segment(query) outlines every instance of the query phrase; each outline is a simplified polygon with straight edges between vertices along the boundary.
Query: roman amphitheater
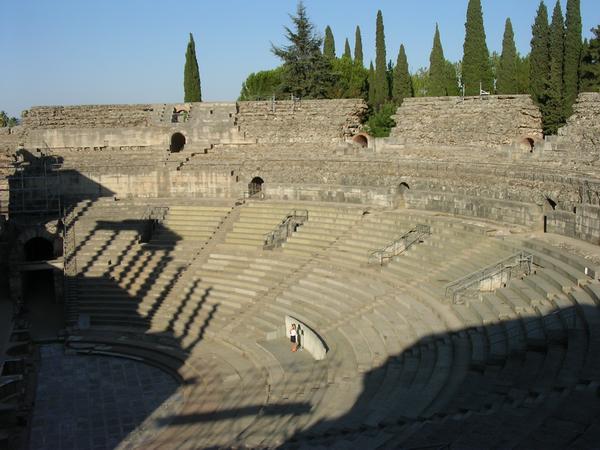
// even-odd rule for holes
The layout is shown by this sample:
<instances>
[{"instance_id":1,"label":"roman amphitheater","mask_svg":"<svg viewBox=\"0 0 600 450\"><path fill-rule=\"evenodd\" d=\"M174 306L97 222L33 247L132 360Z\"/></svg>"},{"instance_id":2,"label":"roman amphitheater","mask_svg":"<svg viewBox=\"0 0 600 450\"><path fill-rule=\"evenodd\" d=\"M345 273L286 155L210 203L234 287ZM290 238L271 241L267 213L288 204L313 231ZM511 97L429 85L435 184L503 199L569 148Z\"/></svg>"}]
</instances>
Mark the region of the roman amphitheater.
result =
<instances>
[{"instance_id":1,"label":"roman amphitheater","mask_svg":"<svg viewBox=\"0 0 600 450\"><path fill-rule=\"evenodd\" d=\"M397 112L391 137L374 139L360 125L367 108L362 100L341 100L34 107L24 112L21 126L1 130L0 233L0 449L306 448L510 449L600 448L600 93L580 94L574 113L556 137L542 137L540 112L527 95L407 99ZM288 332L292 323L299 325L302 351L292 352Z\"/></svg>"}]
</instances>

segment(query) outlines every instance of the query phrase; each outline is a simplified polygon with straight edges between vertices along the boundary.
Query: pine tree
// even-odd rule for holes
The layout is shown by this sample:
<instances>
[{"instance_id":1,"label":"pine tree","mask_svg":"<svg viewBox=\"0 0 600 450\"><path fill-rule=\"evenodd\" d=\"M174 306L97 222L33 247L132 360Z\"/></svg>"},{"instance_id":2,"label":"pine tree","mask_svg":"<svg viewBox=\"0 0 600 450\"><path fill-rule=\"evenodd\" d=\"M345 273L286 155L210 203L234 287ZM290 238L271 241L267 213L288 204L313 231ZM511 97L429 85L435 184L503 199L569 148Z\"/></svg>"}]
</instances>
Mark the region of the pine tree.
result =
<instances>
[{"instance_id":1,"label":"pine tree","mask_svg":"<svg viewBox=\"0 0 600 450\"><path fill-rule=\"evenodd\" d=\"M375 69L374 92L372 103L375 109L377 109L387 101L388 97L389 88L387 76L387 67L384 26L382 13L380 9L377 14L376 29L376 54Z\"/></svg>"},{"instance_id":2,"label":"pine tree","mask_svg":"<svg viewBox=\"0 0 600 450\"><path fill-rule=\"evenodd\" d=\"M352 58L351 50L349 42L347 38L345 40L345 46L344 51L343 58L347 58L351 60Z\"/></svg>"},{"instance_id":3,"label":"pine tree","mask_svg":"<svg viewBox=\"0 0 600 450\"><path fill-rule=\"evenodd\" d=\"M428 96L444 96L448 95L446 90L447 80L446 59L445 61L438 25L436 24L432 50L430 54L429 79L428 86Z\"/></svg>"},{"instance_id":4,"label":"pine tree","mask_svg":"<svg viewBox=\"0 0 600 450\"><path fill-rule=\"evenodd\" d=\"M354 60L359 66L364 67L363 55L362 40L360 27L356 26L355 39Z\"/></svg>"},{"instance_id":5,"label":"pine tree","mask_svg":"<svg viewBox=\"0 0 600 450\"><path fill-rule=\"evenodd\" d=\"M566 13L566 30L564 44L564 66L563 85L564 117L569 117L572 113L572 107L577 97L579 89L579 78L582 44L582 23L580 9L580 0L567 0Z\"/></svg>"},{"instance_id":6,"label":"pine tree","mask_svg":"<svg viewBox=\"0 0 600 450\"><path fill-rule=\"evenodd\" d=\"M375 70L373 64L371 60L370 65L368 77L368 102L372 107L375 96Z\"/></svg>"},{"instance_id":7,"label":"pine tree","mask_svg":"<svg viewBox=\"0 0 600 450\"><path fill-rule=\"evenodd\" d=\"M335 78L331 65L331 60L323 56L321 52L322 39L316 35L314 25L310 22L304 4L300 1L297 7L296 15L290 16L295 30L285 27L286 37L290 44L282 47L272 46L272 52L283 61L283 71L281 87L281 93L294 95L301 98L326 98L335 83Z\"/></svg>"},{"instance_id":8,"label":"pine tree","mask_svg":"<svg viewBox=\"0 0 600 450\"><path fill-rule=\"evenodd\" d=\"M327 26L325 32L323 55L327 57L332 59L336 57L335 48L335 42L333 34L330 26Z\"/></svg>"},{"instance_id":9,"label":"pine tree","mask_svg":"<svg viewBox=\"0 0 600 450\"><path fill-rule=\"evenodd\" d=\"M196 56L195 45L192 33L190 33L190 37L186 52L186 55L184 71L184 102L202 102L201 91L201 86L199 70Z\"/></svg>"},{"instance_id":10,"label":"pine tree","mask_svg":"<svg viewBox=\"0 0 600 450\"><path fill-rule=\"evenodd\" d=\"M545 103L545 94L550 68L550 56L549 37L550 31L548 23L548 12L545 4L542 0L538 8L537 15L532 30L530 61L530 93L534 101L540 106Z\"/></svg>"},{"instance_id":11,"label":"pine tree","mask_svg":"<svg viewBox=\"0 0 600 450\"><path fill-rule=\"evenodd\" d=\"M580 90L583 92L600 92L600 25L591 30L593 36L588 43L584 46L582 58L580 82Z\"/></svg>"},{"instance_id":12,"label":"pine tree","mask_svg":"<svg viewBox=\"0 0 600 450\"><path fill-rule=\"evenodd\" d=\"M564 113L563 102L563 75L564 53L564 35L565 33L563 16L559 0L557 0L553 13L552 22L550 26L549 46L550 50L550 69L548 82L546 92L546 101L542 108L544 130L545 134L556 134L558 128L563 122Z\"/></svg>"},{"instance_id":13,"label":"pine tree","mask_svg":"<svg viewBox=\"0 0 600 450\"><path fill-rule=\"evenodd\" d=\"M469 0L467 12L467 17L465 26L466 32L464 44L464 53L462 65L462 81L464 85L466 95L479 95L480 91L480 84L482 89L488 92L492 92L493 88L493 78L483 21L483 15L481 5L481 0Z\"/></svg>"},{"instance_id":14,"label":"pine tree","mask_svg":"<svg viewBox=\"0 0 600 450\"><path fill-rule=\"evenodd\" d=\"M507 18L506 21L501 55L496 76L496 90L498 94L516 94L518 89L517 82L517 53L514 38L514 34L510 18Z\"/></svg>"},{"instance_id":15,"label":"pine tree","mask_svg":"<svg viewBox=\"0 0 600 450\"><path fill-rule=\"evenodd\" d=\"M394 70L393 92L392 95L393 100L397 106L400 106L405 98L412 96L412 86L407 59L404 46L401 44Z\"/></svg>"}]
</instances>

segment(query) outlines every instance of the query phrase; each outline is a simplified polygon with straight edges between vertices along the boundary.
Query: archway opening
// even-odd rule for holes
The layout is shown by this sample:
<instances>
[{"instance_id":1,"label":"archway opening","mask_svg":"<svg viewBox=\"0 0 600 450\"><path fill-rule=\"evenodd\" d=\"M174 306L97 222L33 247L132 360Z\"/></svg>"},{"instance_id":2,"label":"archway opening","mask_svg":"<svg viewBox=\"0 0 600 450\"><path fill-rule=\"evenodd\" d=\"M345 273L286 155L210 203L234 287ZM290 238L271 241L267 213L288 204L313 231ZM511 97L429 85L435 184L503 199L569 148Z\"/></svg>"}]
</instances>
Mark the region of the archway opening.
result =
<instances>
[{"instance_id":1,"label":"archway opening","mask_svg":"<svg viewBox=\"0 0 600 450\"><path fill-rule=\"evenodd\" d=\"M353 142L357 144L363 148L367 148L369 143L367 135L363 134L357 134L359 135L355 135L352 139Z\"/></svg>"},{"instance_id":2,"label":"archway opening","mask_svg":"<svg viewBox=\"0 0 600 450\"><path fill-rule=\"evenodd\" d=\"M547 210L555 210L556 208L557 204L555 201L548 197L546 197L546 206Z\"/></svg>"},{"instance_id":3,"label":"archway opening","mask_svg":"<svg viewBox=\"0 0 600 450\"><path fill-rule=\"evenodd\" d=\"M260 177L254 177L251 181L248 186L249 195L250 197L255 196L261 193L262 191L262 185L264 184L264 180Z\"/></svg>"},{"instance_id":4,"label":"archway opening","mask_svg":"<svg viewBox=\"0 0 600 450\"><path fill-rule=\"evenodd\" d=\"M403 194L408 190L410 190L410 186L405 182L402 182L399 184L397 189L399 194Z\"/></svg>"},{"instance_id":5,"label":"archway opening","mask_svg":"<svg viewBox=\"0 0 600 450\"><path fill-rule=\"evenodd\" d=\"M186 142L186 138L185 137L182 133L176 132L171 137L170 151L173 152L179 152L183 150L185 146Z\"/></svg>"},{"instance_id":6,"label":"archway opening","mask_svg":"<svg viewBox=\"0 0 600 450\"><path fill-rule=\"evenodd\" d=\"M25 261L29 262L36 261L48 261L54 259L54 252L53 245L51 241L45 238L41 237L34 237L25 243L24 247L24 251Z\"/></svg>"},{"instance_id":7,"label":"archway opening","mask_svg":"<svg viewBox=\"0 0 600 450\"><path fill-rule=\"evenodd\" d=\"M524 137L521 141L521 147L525 150L530 152L531 153L533 152L535 144L535 142L532 138L528 137Z\"/></svg>"}]
</instances>

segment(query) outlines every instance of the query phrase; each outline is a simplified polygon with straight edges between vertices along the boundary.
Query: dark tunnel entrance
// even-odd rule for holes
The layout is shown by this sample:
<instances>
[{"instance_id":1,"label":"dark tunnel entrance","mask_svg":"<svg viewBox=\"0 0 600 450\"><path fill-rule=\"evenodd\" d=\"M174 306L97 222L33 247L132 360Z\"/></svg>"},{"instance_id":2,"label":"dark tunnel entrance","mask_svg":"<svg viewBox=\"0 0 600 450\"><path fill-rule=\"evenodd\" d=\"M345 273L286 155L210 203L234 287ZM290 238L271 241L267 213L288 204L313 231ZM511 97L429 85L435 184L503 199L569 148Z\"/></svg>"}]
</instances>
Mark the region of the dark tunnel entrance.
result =
<instances>
[{"instance_id":1,"label":"dark tunnel entrance","mask_svg":"<svg viewBox=\"0 0 600 450\"><path fill-rule=\"evenodd\" d=\"M60 271L45 262L55 259L53 244L50 240L40 237L35 237L24 243L24 263L21 270L21 278L24 313L31 324L32 334L41 337L56 335L56 331L64 327L64 309L62 303L58 301L56 290L56 279Z\"/></svg>"},{"instance_id":2,"label":"dark tunnel entrance","mask_svg":"<svg viewBox=\"0 0 600 450\"><path fill-rule=\"evenodd\" d=\"M179 152L183 150L185 146L186 142L186 138L185 137L182 133L176 132L171 137L170 151L173 152Z\"/></svg>"},{"instance_id":3,"label":"dark tunnel entrance","mask_svg":"<svg viewBox=\"0 0 600 450\"><path fill-rule=\"evenodd\" d=\"M25 243L24 247L25 261L29 262L36 261L48 261L54 259L54 255L53 246L52 242L42 237L34 237Z\"/></svg>"}]
</instances>

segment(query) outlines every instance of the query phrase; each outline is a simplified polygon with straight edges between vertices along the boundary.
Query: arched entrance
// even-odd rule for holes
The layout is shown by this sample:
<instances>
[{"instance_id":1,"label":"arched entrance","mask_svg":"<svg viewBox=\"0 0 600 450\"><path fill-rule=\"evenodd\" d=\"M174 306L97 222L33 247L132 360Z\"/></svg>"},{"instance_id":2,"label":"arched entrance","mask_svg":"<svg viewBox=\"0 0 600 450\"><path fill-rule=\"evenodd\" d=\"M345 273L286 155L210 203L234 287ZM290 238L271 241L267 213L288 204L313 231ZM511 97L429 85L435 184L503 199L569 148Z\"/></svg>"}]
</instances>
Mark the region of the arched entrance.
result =
<instances>
[{"instance_id":1,"label":"arched entrance","mask_svg":"<svg viewBox=\"0 0 600 450\"><path fill-rule=\"evenodd\" d=\"M185 146L186 142L186 138L185 137L182 133L176 132L171 136L170 151L173 152L179 152L183 150Z\"/></svg>"},{"instance_id":2,"label":"arched entrance","mask_svg":"<svg viewBox=\"0 0 600 450\"><path fill-rule=\"evenodd\" d=\"M264 180L260 177L254 177L249 184L248 187L249 196L252 197L260 195L262 192L262 185L264 184Z\"/></svg>"},{"instance_id":3,"label":"arched entrance","mask_svg":"<svg viewBox=\"0 0 600 450\"><path fill-rule=\"evenodd\" d=\"M394 206L397 208L406 208L406 200L405 196L406 192L410 190L410 186L405 182L401 182L396 186L395 191Z\"/></svg>"},{"instance_id":4,"label":"arched entrance","mask_svg":"<svg viewBox=\"0 0 600 450\"><path fill-rule=\"evenodd\" d=\"M353 141L356 145L357 144L363 148L367 148L369 144L369 137L365 133L361 133L356 135L352 138L352 143Z\"/></svg>"},{"instance_id":5,"label":"arched entrance","mask_svg":"<svg viewBox=\"0 0 600 450\"><path fill-rule=\"evenodd\" d=\"M525 150L531 153L532 153L534 149L535 143L534 139L533 139L529 137L524 137L521 141L520 146Z\"/></svg>"},{"instance_id":6,"label":"arched entrance","mask_svg":"<svg viewBox=\"0 0 600 450\"><path fill-rule=\"evenodd\" d=\"M60 256L55 242L43 236L35 236L27 240L22 247L22 262L20 266L20 272L23 313L31 323L36 335L41 336L50 336L64 326L64 309L58 301L57 294L57 284L62 280L62 273L56 260Z\"/></svg>"}]
</instances>

